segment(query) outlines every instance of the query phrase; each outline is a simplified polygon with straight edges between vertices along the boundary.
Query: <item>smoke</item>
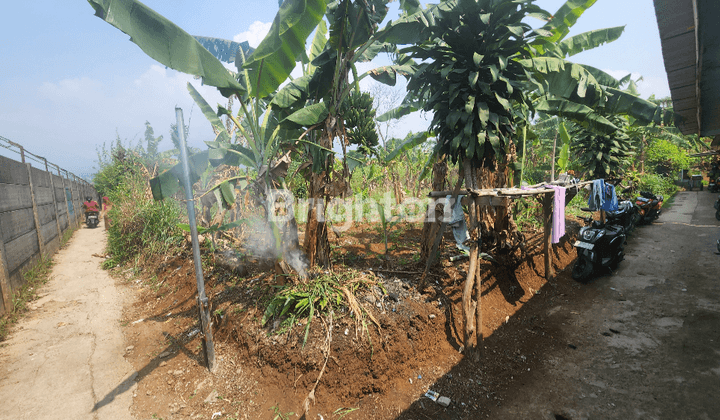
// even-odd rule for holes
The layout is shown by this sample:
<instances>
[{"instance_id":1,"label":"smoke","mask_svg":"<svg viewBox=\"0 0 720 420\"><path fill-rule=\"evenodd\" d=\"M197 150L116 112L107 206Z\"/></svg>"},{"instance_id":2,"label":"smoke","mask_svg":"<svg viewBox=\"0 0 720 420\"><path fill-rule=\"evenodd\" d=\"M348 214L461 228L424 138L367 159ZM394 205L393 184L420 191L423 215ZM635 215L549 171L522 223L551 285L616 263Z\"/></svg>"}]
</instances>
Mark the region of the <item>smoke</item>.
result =
<instances>
[{"instance_id":1,"label":"smoke","mask_svg":"<svg viewBox=\"0 0 720 420\"><path fill-rule=\"evenodd\" d=\"M247 239L244 244L247 252L255 258L263 260L283 260L303 278L307 277L307 271L309 267L309 261L303 250L299 248L299 244L297 238L297 232L292 224L287 222L283 223L270 223L266 220L257 217L249 220L248 225Z\"/></svg>"}]
</instances>

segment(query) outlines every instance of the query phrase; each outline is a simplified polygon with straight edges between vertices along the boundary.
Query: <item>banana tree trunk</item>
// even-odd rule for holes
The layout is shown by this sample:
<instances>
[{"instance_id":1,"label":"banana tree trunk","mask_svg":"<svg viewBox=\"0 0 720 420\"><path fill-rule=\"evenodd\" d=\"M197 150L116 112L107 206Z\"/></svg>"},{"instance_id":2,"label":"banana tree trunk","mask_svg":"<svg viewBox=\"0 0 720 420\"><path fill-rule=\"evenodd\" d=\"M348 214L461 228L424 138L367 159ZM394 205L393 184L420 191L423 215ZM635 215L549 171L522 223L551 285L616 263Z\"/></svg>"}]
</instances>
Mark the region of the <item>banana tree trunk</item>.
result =
<instances>
[{"instance_id":1,"label":"banana tree trunk","mask_svg":"<svg viewBox=\"0 0 720 420\"><path fill-rule=\"evenodd\" d=\"M310 202L305 233L304 246L311 267L318 265L325 267L330 267L330 247L325 216L325 210L329 201L327 190L330 180L331 166L333 157L329 156L323 164L325 171L318 173L312 172L310 176L308 195ZM320 138L319 145L327 149L332 149L332 141L335 131L335 118L329 117L325 123L325 128Z\"/></svg>"},{"instance_id":2,"label":"banana tree trunk","mask_svg":"<svg viewBox=\"0 0 720 420\"><path fill-rule=\"evenodd\" d=\"M441 224L444 210L440 209L433 202L428 206L427 215L434 213L435 216L434 221L430 221L427 216L423 224L422 238L421 243L421 261L428 261L433 244ZM441 157L434 163L432 171L433 176L432 183L432 191L443 191L445 188L445 182L448 168L447 163L444 157Z\"/></svg>"}]
</instances>

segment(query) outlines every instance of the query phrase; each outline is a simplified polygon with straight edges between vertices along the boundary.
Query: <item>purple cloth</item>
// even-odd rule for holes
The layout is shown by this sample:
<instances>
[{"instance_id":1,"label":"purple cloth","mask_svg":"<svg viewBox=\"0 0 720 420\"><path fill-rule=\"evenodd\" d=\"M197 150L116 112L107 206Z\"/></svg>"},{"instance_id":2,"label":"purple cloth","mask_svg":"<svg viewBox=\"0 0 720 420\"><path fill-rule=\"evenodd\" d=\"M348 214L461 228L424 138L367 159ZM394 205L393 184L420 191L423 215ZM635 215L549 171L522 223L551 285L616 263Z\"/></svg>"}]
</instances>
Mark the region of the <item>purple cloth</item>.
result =
<instances>
[{"instance_id":1,"label":"purple cloth","mask_svg":"<svg viewBox=\"0 0 720 420\"><path fill-rule=\"evenodd\" d=\"M546 185L545 188L551 188L555 191L554 196L554 203L552 227L552 236L551 240L553 244L559 243L561 237L565 235L565 202L566 188L552 185Z\"/></svg>"}]
</instances>

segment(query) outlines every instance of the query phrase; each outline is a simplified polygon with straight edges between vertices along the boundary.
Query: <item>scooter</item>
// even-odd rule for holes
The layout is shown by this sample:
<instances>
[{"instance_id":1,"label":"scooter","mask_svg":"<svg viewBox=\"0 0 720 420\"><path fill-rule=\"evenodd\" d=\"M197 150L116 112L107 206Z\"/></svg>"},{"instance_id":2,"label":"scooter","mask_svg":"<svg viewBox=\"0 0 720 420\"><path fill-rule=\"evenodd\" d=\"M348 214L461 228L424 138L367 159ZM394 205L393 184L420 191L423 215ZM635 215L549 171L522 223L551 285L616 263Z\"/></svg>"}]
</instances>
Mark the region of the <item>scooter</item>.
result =
<instances>
[{"instance_id":1,"label":"scooter","mask_svg":"<svg viewBox=\"0 0 720 420\"><path fill-rule=\"evenodd\" d=\"M95 211L88 211L86 212L85 213L86 223L89 228L94 228L98 226L99 222L99 212Z\"/></svg>"},{"instance_id":2,"label":"scooter","mask_svg":"<svg viewBox=\"0 0 720 420\"><path fill-rule=\"evenodd\" d=\"M713 192L711 193L716 193L720 191L720 185L718 184L720 181L720 177L714 177L710 176L709 181L708 187L708 191Z\"/></svg>"},{"instance_id":3,"label":"scooter","mask_svg":"<svg viewBox=\"0 0 720 420\"><path fill-rule=\"evenodd\" d=\"M636 197L635 204L638 208L639 217L638 224L649 224L660 216L664 197L661 195L655 195L649 192L640 192L640 197Z\"/></svg>"},{"instance_id":4,"label":"scooter","mask_svg":"<svg viewBox=\"0 0 720 420\"><path fill-rule=\"evenodd\" d=\"M629 235L633 231L640 217L638 212L638 208L629 200L622 200L618 202L618 211L606 211L606 223L623 227L625 235ZM626 188L622 193L628 193L631 188Z\"/></svg>"},{"instance_id":5,"label":"scooter","mask_svg":"<svg viewBox=\"0 0 720 420\"><path fill-rule=\"evenodd\" d=\"M578 239L574 244L578 251L578 256L572 270L572 278L583 283L589 278L592 273L604 268L616 269L618 263L624 259L624 247L626 236L623 226L593 221L592 217L579 217L587 225L580 229ZM584 211L590 211L590 209L583 208Z\"/></svg>"}]
</instances>

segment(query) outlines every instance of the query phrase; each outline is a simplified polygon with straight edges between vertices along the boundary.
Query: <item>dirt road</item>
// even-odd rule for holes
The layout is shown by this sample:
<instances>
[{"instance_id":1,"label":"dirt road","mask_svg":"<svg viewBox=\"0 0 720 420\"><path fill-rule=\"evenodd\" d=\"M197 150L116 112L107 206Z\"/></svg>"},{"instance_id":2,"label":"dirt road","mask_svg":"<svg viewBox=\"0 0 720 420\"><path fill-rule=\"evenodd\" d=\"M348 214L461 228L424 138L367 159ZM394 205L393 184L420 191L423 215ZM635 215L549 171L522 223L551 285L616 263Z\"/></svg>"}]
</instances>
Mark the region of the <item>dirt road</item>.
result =
<instances>
[{"instance_id":1,"label":"dirt road","mask_svg":"<svg viewBox=\"0 0 720 420\"><path fill-rule=\"evenodd\" d=\"M716 419L720 414L720 299L720 259L714 242L720 237L720 222L715 220L713 204L718 195L703 191L679 193L673 206L652 225L638 228L629 241L626 258L614 275L597 278L585 287L591 289L586 300L568 302L549 310L547 316L560 325L561 338L569 344L564 350L546 356L543 366L517 386L512 398L496 409L490 417L501 419Z\"/></svg>"},{"instance_id":2,"label":"dirt road","mask_svg":"<svg viewBox=\"0 0 720 420\"><path fill-rule=\"evenodd\" d=\"M125 346L119 323L125 297L105 271L100 268L101 258L91 255L103 252L105 241L105 232L102 225L95 229L88 229L84 224L74 235L67 247L56 254L50 282L40 290L40 299L32 303L29 315L18 324L0 350L0 419L132 419L129 408L132 401L135 373L123 357Z\"/></svg>"}]
</instances>

